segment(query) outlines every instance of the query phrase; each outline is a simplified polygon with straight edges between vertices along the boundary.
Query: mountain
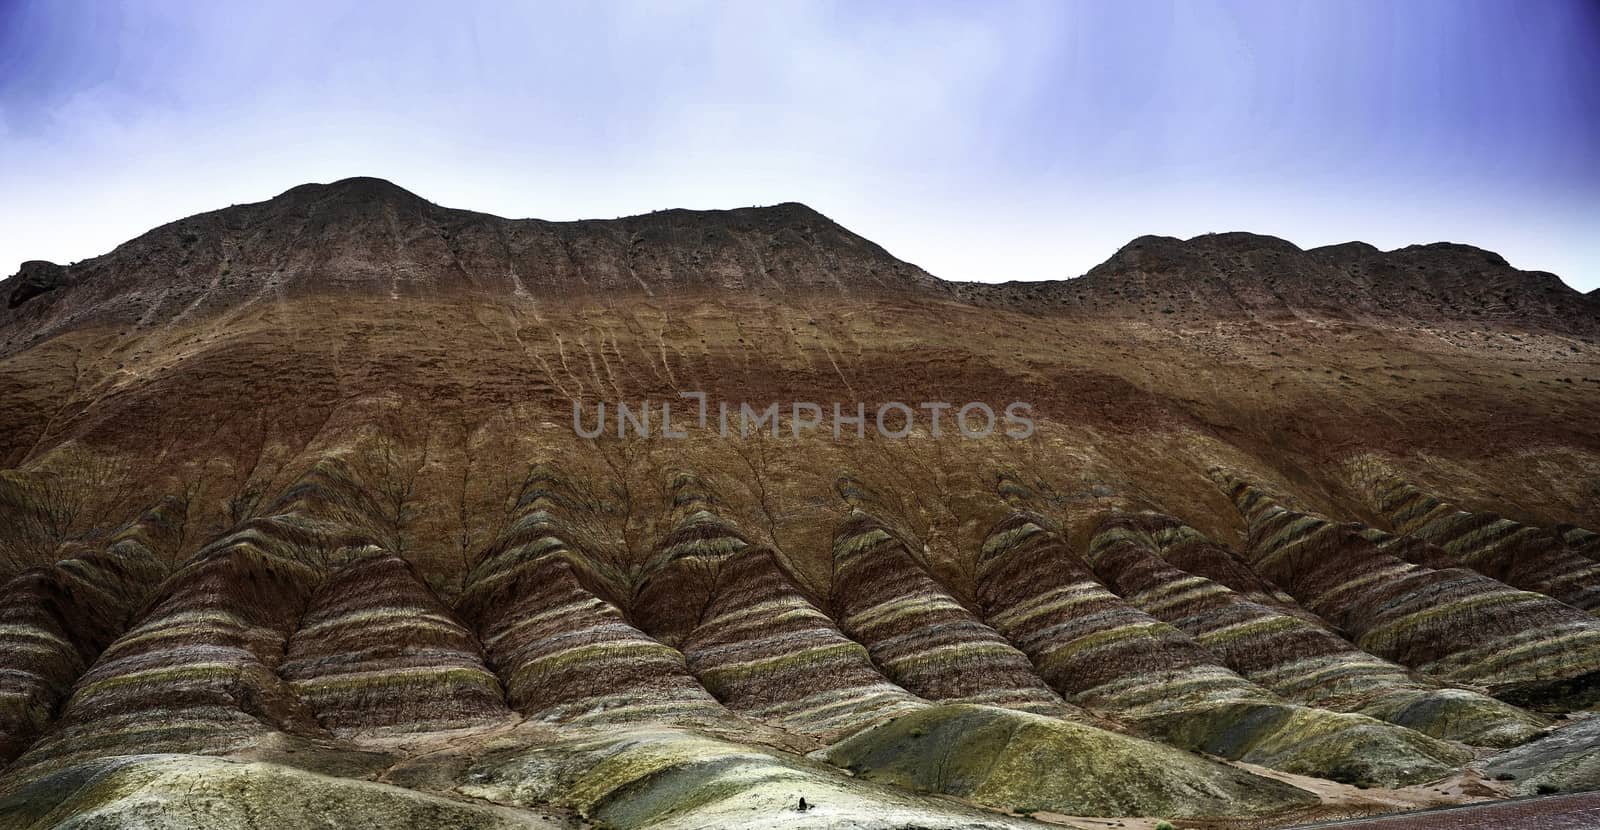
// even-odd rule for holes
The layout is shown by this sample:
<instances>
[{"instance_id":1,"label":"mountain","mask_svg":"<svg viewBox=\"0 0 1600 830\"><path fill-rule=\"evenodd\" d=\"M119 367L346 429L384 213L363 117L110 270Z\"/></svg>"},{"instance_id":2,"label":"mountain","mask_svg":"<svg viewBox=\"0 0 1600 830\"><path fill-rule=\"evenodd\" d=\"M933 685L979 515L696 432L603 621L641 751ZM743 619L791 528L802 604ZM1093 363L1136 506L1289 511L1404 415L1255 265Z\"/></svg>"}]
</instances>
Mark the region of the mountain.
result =
<instances>
[{"instance_id":1,"label":"mountain","mask_svg":"<svg viewBox=\"0 0 1600 830\"><path fill-rule=\"evenodd\" d=\"M67 267L34 261L0 287L11 311L0 322L46 331L89 317L155 324L273 298L327 292L396 297L474 294L525 297L552 292L608 294L731 290L764 292L819 291L942 292L944 284L805 206L796 203L722 211L670 210L621 219L562 222L508 219L436 206L385 180L354 177L326 185L301 185L265 202L231 207L167 224L98 257Z\"/></svg>"},{"instance_id":2,"label":"mountain","mask_svg":"<svg viewBox=\"0 0 1600 830\"><path fill-rule=\"evenodd\" d=\"M90 316L154 324L271 298L323 291L402 297L465 294L530 297L550 292L603 294L723 291L767 293L909 294L925 298L957 297L981 304L1102 316L1161 313L1184 318L1330 316L1350 319L1475 320L1556 330L1594 332L1600 321L1592 301L1547 273L1517 271L1494 253L1444 242L1384 252L1359 242L1302 251L1283 239L1246 233L1211 234L1184 241L1169 237L1141 236L1078 279L995 285L943 282L798 202L723 211L670 210L621 219L562 222L514 220L437 206L383 179L352 178L325 185L302 185L266 202L236 206L167 224L96 258L69 266L33 260L0 285L7 304L0 326L39 334Z\"/></svg>"},{"instance_id":3,"label":"mountain","mask_svg":"<svg viewBox=\"0 0 1600 830\"><path fill-rule=\"evenodd\" d=\"M1424 245L1384 253L1358 242L1310 250L1252 234L1138 238L1081 278L1041 283L943 282L801 204L553 223L447 209L379 179L347 179L181 220L71 266L30 261L0 289L0 826L272 826L1033 828L1069 816L1263 827L1599 785L1600 733L1579 716L1599 700L1600 354L1593 299L1465 245Z\"/></svg>"},{"instance_id":4,"label":"mountain","mask_svg":"<svg viewBox=\"0 0 1600 830\"><path fill-rule=\"evenodd\" d=\"M962 287L962 293L975 301L1068 310L1100 315L1165 313L1181 319L1314 317L1355 320L1470 321L1593 334L1600 320L1591 298L1573 290L1551 273L1518 271L1496 254L1469 246L1444 243L1412 246L1385 253L1360 241L1304 250L1278 238L1245 233L1206 234L1186 241L1149 235L1134 240L1078 280Z\"/></svg>"}]
</instances>

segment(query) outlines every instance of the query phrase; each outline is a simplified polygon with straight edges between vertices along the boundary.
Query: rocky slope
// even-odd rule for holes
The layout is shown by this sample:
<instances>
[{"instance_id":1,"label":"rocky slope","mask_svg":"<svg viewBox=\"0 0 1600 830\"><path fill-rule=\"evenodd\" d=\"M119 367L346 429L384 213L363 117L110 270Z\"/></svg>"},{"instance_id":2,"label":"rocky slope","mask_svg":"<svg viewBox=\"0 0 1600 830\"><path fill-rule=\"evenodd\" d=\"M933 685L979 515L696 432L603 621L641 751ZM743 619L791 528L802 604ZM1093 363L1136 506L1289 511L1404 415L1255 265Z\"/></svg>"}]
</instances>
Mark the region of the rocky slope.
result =
<instances>
[{"instance_id":1,"label":"rocky slope","mask_svg":"<svg viewBox=\"0 0 1600 830\"><path fill-rule=\"evenodd\" d=\"M1600 740L1587 715L1600 695L1600 567L1600 346L1595 299L1466 246L1425 245L1384 253L1356 243L1308 251L1252 234L1137 239L1081 279L1039 284L971 285L942 282L800 204L576 222L517 221L440 207L380 180L350 179L174 222L82 264L27 263L0 293L0 804L0 829L84 826L839 827L1012 828L1165 819L1211 827L1262 827L1547 789L1596 788ZM1025 402L1031 429L1009 435L1000 414ZM778 420L740 429L741 403ZM580 437L604 404L601 436Z\"/></svg>"}]
</instances>

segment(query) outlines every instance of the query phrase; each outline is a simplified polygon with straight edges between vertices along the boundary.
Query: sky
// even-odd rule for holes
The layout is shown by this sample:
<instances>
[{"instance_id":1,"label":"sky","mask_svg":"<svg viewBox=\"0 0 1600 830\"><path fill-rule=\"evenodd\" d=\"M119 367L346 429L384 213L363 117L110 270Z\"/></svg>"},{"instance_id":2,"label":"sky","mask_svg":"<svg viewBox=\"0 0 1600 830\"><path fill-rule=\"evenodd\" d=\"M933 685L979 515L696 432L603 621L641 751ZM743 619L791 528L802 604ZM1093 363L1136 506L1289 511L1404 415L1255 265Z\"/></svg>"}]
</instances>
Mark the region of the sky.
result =
<instances>
[{"instance_id":1,"label":"sky","mask_svg":"<svg viewBox=\"0 0 1600 830\"><path fill-rule=\"evenodd\" d=\"M1441 240L1495 249L1518 268L1553 271L1584 291L1600 288L1600 3L1593 0L1235 0L760 2L452 2L0 0L0 276L29 258L69 262L101 254L155 226L197 212L269 198L297 184L363 175L383 177L441 204L515 217L606 218L675 207L722 208L800 200L944 279L995 281L1077 277L1134 237L1244 230L1280 236L1304 247L1361 239L1386 249Z\"/></svg>"}]
</instances>

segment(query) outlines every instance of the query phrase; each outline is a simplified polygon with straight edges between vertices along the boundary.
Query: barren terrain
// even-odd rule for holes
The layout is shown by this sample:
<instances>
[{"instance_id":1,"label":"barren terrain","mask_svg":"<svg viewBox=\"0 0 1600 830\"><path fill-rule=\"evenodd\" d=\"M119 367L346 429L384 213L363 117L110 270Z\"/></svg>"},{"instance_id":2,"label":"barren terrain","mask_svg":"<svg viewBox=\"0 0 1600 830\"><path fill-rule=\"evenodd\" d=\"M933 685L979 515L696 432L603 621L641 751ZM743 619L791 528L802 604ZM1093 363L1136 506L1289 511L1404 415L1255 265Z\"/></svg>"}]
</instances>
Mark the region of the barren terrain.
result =
<instances>
[{"instance_id":1,"label":"barren terrain","mask_svg":"<svg viewBox=\"0 0 1600 830\"><path fill-rule=\"evenodd\" d=\"M568 223L510 220L436 206L387 182L357 178L178 221L82 264L29 263L0 296L0 677L0 827L52 828L76 819L161 826L299 826L315 811L351 823L620 827L1141 825L1259 827L1600 786L1592 710L1600 687L1600 341L1600 301L1466 245L1301 249L1253 234L1137 239L1079 280L994 286L943 282L800 204ZM1030 404L1028 437L962 435L951 409L936 436L921 402ZM868 412L865 433L791 429L794 401ZM617 407L650 401L687 437L617 435ZM872 413L893 400L917 410L907 438L878 436ZM779 428L738 433L738 404L780 404ZM575 435L572 402L609 417L602 438ZM711 429L698 425L689 391L712 401ZM717 401L734 409L731 435L715 434Z\"/></svg>"}]
</instances>

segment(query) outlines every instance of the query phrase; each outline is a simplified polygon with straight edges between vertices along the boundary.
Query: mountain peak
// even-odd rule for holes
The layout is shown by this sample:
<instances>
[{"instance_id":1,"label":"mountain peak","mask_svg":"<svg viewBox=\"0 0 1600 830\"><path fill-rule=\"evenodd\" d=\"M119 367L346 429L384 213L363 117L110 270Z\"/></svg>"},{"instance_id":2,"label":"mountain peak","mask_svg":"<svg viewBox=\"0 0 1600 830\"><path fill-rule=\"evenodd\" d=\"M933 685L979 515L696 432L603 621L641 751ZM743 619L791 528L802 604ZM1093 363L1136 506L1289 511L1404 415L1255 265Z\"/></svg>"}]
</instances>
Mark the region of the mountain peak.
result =
<instances>
[{"instance_id":1,"label":"mountain peak","mask_svg":"<svg viewBox=\"0 0 1600 830\"><path fill-rule=\"evenodd\" d=\"M342 199L365 202L407 202L428 203L422 197L385 179L374 177L358 176L338 180L328 183L305 183L292 188L279 195L275 200L304 201L311 200Z\"/></svg>"},{"instance_id":2,"label":"mountain peak","mask_svg":"<svg viewBox=\"0 0 1600 830\"><path fill-rule=\"evenodd\" d=\"M1381 255L1382 251L1372 244L1362 241L1349 241L1349 242L1334 244L1307 249L1305 253L1321 262L1332 264L1360 260Z\"/></svg>"},{"instance_id":3,"label":"mountain peak","mask_svg":"<svg viewBox=\"0 0 1600 830\"><path fill-rule=\"evenodd\" d=\"M1304 318L1490 322L1568 331L1593 331L1600 327L1591 301L1548 273L1517 270L1495 252L1456 243L1431 243L1385 252L1368 243L1356 241L1304 250L1284 239L1246 232L1207 233L1184 240L1169 236L1146 235L1135 238L1080 278L1062 281L958 286L957 294L972 301L1038 310L1060 308L1113 316L1141 316L1192 321L1237 318L1283 319Z\"/></svg>"},{"instance_id":4,"label":"mountain peak","mask_svg":"<svg viewBox=\"0 0 1600 830\"><path fill-rule=\"evenodd\" d=\"M1293 243L1275 236L1244 231L1228 231L1203 234L1192 237L1186 242L1191 245L1206 246L1221 249L1248 251L1265 249L1285 252L1302 253L1301 249Z\"/></svg>"},{"instance_id":5,"label":"mountain peak","mask_svg":"<svg viewBox=\"0 0 1600 830\"><path fill-rule=\"evenodd\" d=\"M1263 252L1298 255L1303 252L1294 244L1277 237L1240 231L1200 234L1185 240L1170 236L1146 235L1135 238L1120 248L1104 263L1091 270L1089 275L1101 270L1169 268L1192 266L1196 261L1219 255L1250 255Z\"/></svg>"},{"instance_id":6,"label":"mountain peak","mask_svg":"<svg viewBox=\"0 0 1600 830\"><path fill-rule=\"evenodd\" d=\"M1438 261L1449 261L1457 264L1474 263L1499 268L1510 268L1508 261L1498 253L1467 244L1448 242L1434 242L1403 247L1389 253L1399 255L1412 254L1430 257Z\"/></svg>"}]
</instances>

